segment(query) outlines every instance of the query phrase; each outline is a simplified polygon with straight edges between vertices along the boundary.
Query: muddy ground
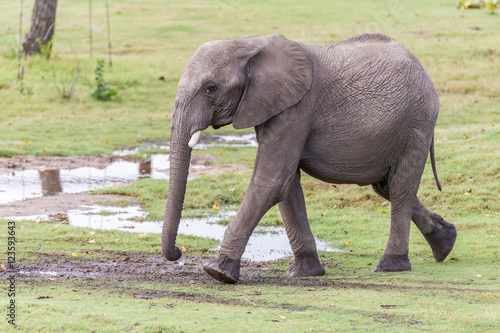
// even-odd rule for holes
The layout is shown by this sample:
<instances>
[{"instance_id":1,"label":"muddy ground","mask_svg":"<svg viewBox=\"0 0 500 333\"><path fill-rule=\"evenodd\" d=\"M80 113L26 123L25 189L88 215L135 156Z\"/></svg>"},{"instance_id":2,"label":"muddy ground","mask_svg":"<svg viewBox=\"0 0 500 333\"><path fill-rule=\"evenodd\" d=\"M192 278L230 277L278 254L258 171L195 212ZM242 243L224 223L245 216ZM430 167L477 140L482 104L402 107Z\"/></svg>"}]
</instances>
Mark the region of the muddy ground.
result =
<instances>
[{"instance_id":1,"label":"muddy ground","mask_svg":"<svg viewBox=\"0 0 500 333\"><path fill-rule=\"evenodd\" d=\"M106 156L72 156L68 157L52 156L17 156L9 158L0 157L0 173L10 173L22 170L36 169L41 170L66 169L72 169L82 167L92 167L102 169L106 167L113 162L120 160L127 161L134 161L134 157Z\"/></svg>"}]
</instances>

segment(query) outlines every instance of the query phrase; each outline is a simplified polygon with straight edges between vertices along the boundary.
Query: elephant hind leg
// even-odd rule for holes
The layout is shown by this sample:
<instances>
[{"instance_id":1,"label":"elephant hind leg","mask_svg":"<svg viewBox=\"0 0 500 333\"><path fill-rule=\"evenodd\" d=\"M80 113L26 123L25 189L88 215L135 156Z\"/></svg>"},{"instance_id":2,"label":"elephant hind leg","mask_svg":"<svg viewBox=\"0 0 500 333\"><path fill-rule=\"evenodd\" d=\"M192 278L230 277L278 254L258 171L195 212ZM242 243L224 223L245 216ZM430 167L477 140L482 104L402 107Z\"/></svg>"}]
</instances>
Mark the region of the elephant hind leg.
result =
<instances>
[{"instance_id":1,"label":"elephant hind leg","mask_svg":"<svg viewBox=\"0 0 500 333\"><path fill-rule=\"evenodd\" d=\"M446 221L439 215L427 209L417 197L413 209L412 219L431 247L435 261L443 261L453 249L457 235L456 227L453 224Z\"/></svg>"},{"instance_id":2,"label":"elephant hind leg","mask_svg":"<svg viewBox=\"0 0 500 333\"><path fill-rule=\"evenodd\" d=\"M303 192L300 182L300 170L297 170L295 177L285 198L278 204L294 256L294 264L289 268L288 273L291 276L317 276L324 275L325 271L319 260L314 239L308 222Z\"/></svg>"},{"instance_id":3,"label":"elephant hind leg","mask_svg":"<svg viewBox=\"0 0 500 333\"><path fill-rule=\"evenodd\" d=\"M412 220L425 238L432 249L435 260L439 261L443 261L451 251L454 245L457 236L457 232L456 228L453 224L446 221L439 215L426 208L418 198L415 198L412 214ZM383 198L390 201L389 188L387 182L372 185L374 191Z\"/></svg>"},{"instance_id":4,"label":"elephant hind leg","mask_svg":"<svg viewBox=\"0 0 500 333\"><path fill-rule=\"evenodd\" d=\"M391 224L389 238L383 255L377 264L374 270L380 272L403 271L407 271L411 270L411 265L408 257L409 247L409 237L410 223L412 212L412 203L413 193L405 193L405 190L395 191L396 186L391 188L387 183L374 185L373 187L376 193L388 200L392 197L391 206ZM399 185L396 187L402 189Z\"/></svg>"}]
</instances>

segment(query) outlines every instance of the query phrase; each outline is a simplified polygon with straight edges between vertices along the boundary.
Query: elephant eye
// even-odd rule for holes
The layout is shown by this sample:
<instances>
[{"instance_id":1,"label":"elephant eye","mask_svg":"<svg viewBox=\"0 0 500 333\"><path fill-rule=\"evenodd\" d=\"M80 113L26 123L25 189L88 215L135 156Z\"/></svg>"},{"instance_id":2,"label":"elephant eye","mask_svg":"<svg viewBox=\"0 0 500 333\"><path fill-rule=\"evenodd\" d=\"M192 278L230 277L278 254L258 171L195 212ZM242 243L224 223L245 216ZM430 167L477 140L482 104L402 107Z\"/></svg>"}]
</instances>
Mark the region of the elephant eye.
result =
<instances>
[{"instance_id":1,"label":"elephant eye","mask_svg":"<svg viewBox=\"0 0 500 333\"><path fill-rule=\"evenodd\" d=\"M211 94L215 92L217 90L217 86L214 84L210 84L206 86L206 92L207 94Z\"/></svg>"}]
</instances>

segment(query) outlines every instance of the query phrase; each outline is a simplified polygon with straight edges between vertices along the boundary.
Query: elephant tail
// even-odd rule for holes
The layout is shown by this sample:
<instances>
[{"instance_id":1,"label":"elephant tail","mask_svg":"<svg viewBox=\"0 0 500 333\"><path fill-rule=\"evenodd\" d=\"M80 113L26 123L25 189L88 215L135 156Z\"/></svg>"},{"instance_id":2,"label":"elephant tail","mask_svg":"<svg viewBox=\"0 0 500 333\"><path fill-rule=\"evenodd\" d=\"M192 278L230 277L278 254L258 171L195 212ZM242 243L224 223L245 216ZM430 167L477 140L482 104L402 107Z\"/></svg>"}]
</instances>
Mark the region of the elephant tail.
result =
<instances>
[{"instance_id":1,"label":"elephant tail","mask_svg":"<svg viewBox=\"0 0 500 333\"><path fill-rule=\"evenodd\" d=\"M435 161L434 144L434 136L433 134L430 150L430 155L432 168L436 184L440 192L442 189L442 187L438 178Z\"/></svg>"}]
</instances>

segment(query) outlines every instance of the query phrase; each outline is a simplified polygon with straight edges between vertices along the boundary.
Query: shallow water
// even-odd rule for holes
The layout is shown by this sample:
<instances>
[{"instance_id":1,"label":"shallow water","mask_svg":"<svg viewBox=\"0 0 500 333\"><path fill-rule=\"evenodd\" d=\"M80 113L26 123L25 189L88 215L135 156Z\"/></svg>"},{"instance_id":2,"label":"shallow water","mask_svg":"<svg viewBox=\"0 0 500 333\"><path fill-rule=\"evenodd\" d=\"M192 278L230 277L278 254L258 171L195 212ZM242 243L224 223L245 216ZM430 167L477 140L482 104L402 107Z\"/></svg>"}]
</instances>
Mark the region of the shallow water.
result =
<instances>
[{"instance_id":1,"label":"shallow water","mask_svg":"<svg viewBox=\"0 0 500 333\"><path fill-rule=\"evenodd\" d=\"M169 155L159 153L150 156L150 160L142 162L118 161L112 163L103 169L91 167L83 167L71 169L36 170L24 170L6 174L0 174L0 204L37 197L52 195L56 193L76 193L104 188L120 182L125 183L136 181L141 178L164 179L170 179L165 171L170 168ZM205 149L211 146L256 146L255 133L241 136L231 135L202 137L195 149ZM151 148L160 148L168 149L168 144L145 143L140 148L117 150L114 155L119 156L132 155L138 153L140 149ZM205 166L190 165L195 168L202 168Z\"/></svg>"},{"instance_id":2,"label":"shallow water","mask_svg":"<svg viewBox=\"0 0 500 333\"><path fill-rule=\"evenodd\" d=\"M0 197L0 203L5 203L37 197L52 195L56 193L76 193L104 188L118 182L129 183L137 180L141 178L168 179L168 175L161 171L169 168L169 162L168 155L164 154L151 155L151 160L143 163L124 161L117 161L112 163L103 169L91 167L83 167L71 169L36 170L27 170L17 171L13 174L0 174L0 182L1 186Z\"/></svg>"},{"instance_id":3,"label":"shallow water","mask_svg":"<svg viewBox=\"0 0 500 333\"><path fill-rule=\"evenodd\" d=\"M222 146L245 147L256 147L258 146L255 133L243 135L205 135L201 136L197 144L194 148L194 150L201 150L206 149L212 146ZM170 148L169 144L166 140L165 142L144 142L140 147L132 148L127 148L118 150L113 153L114 156L124 156L137 154L144 149L158 149L169 150Z\"/></svg>"},{"instance_id":4,"label":"shallow water","mask_svg":"<svg viewBox=\"0 0 500 333\"><path fill-rule=\"evenodd\" d=\"M61 219L76 227L85 227L102 230L117 230L140 233L162 233L162 222L137 222L136 219L144 218L148 213L140 210L140 206L131 206L122 208L110 206L87 206L88 210L71 210ZM292 255L287 235L283 227L257 227L250 239L243 256L244 259L255 261L267 261L279 259ZM182 219L179 226L179 234L211 238L222 241L226 226L216 224L221 219L235 216L236 212L231 211L208 217ZM336 252L340 250L330 246L327 242L316 239L317 250ZM46 215L19 217L13 219L47 220L52 218Z\"/></svg>"}]
</instances>

